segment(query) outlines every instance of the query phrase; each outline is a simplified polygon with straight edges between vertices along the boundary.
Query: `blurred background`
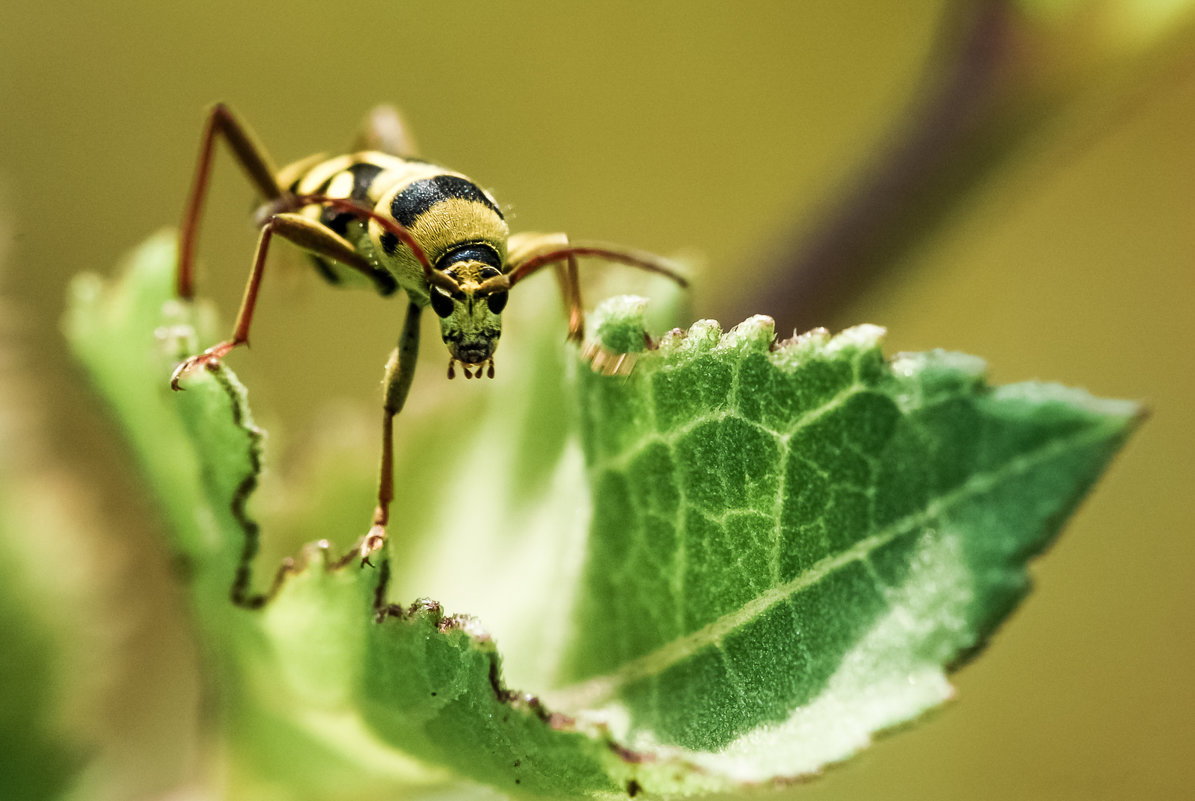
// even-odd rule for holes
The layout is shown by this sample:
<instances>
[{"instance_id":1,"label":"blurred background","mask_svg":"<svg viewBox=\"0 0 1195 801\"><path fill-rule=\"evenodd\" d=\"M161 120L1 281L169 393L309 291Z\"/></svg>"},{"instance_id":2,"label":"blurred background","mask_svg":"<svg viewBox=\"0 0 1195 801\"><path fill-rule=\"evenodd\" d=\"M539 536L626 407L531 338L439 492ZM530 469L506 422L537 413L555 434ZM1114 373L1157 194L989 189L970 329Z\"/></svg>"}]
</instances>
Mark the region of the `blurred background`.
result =
<instances>
[{"instance_id":1,"label":"blurred background","mask_svg":"<svg viewBox=\"0 0 1195 801\"><path fill-rule=\"evenodd\" d=\"M686 258L696 265L691 312L731 325L753 312L774 315L780 332L872 322L888 326L891 351L942 347L982 355L999 383L1042 378L1145 401L1154 413L1035 571L1038 588L979 660L957 674L958 701L823 778L773 796L812 799L1192 798L1195 707L1189 669L1195 650L1195 539L1187 493L1195 463L1191 342L1195 331L1195 19L1190 1L1063 0L855 5L832 2L483 3L339 2L74 3L46 0L4 8L0 51L0 518L7 526L0 577L0 681L27 702L0 713L0 775L17 776L12 754L43 737L47 752L16 799L77 785L79 798L175 798L197 778L201 706L195 653L150 502L140 494L132 461L66 353L59 329L67 281L78 271L112 272L124 253L154 231L178 222L207 105L223 99L251 124L279 163L345 146L370 105L393 100L407 112L425 156L468 174L497 194L516 230L561 230ZM402 304L326 288L312 273L276 262L255 322L252 357L235 361L275 442L302 443L329 405L374 417L380 370L400 324ZM253 251L249 187L221 152L201 236L201 287L231 319ZM514 302L506 325L546 312ZM424 380L425 397L460 386Z\"/></svg>"}]
</instances>

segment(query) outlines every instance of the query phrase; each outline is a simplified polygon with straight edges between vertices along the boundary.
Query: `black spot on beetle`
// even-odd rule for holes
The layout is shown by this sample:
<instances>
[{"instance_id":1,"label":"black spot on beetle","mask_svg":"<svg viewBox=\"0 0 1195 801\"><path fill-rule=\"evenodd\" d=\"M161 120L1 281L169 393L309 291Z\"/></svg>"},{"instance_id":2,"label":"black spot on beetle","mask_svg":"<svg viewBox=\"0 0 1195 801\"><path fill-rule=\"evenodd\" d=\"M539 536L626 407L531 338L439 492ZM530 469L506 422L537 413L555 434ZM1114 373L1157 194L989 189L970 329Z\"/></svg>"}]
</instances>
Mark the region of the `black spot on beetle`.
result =
<instances>
[{"instance_id":1,"label":"black spot on beetle","mask_svg":"<svg viewBox=\"0 0 1195 801\"><path fill-rule=\"evenodd\" d=\"M483 279L501 274L502 263L500 257L490 246L476 243L470 243L452 249L441 256L436 265L437 269L448 270L452 265L466 261L479 262L489 266L482 269L480 276Z\"/></svg>"},{"instance_id":2,"label":"black spot on beetle","mask_svg":"<svg viewBox=\"0 0 1195 801\"><path fill-rule=\"evenodd\" d=\"M369 190L377 176L384 170L381 166L366 162L359 162L348 167L347 171L352 175L354 180L350 195L353 200L363 201L369 199Z\"/></svg>"},{"instance_id":3,"label":"black spot on beetle","mask_svg":"<svg viewBox=\"0 0 1195 801\"><path fill-rule=\"evenodd\" d=\"M499 209L479 187L466 179L457 176L441 175L432 178L416 181L395 195L391 203L391 214L403 227L411 227L418 217L436 205L450 199L462 199L481 204L487 207L501 219L502 215Z\"/></svg>"},{"instance_id":4,"label":"black spot on beetle","mask_svg":"<svg viewBox=\"0 0 1195 801\"><path fill-rule=\"evenodd\" d=\"M319 222L340 236L344 236L347 232L349 223L357 216L349 212L339 211L335 207L327 206L321 211Z\"/></svg>"},{"instance_id":5,"label":"black spot on beetle","mask_svg":"<svg viewBox=\"0 0 1195 801\"><path fill-rule=\"evenodd\" d=\"M392 233L386 232L381 235L380 240L383 249L388 255L392 255L396 252L398 245L398 238Z\"/></svg>"},{"instance_id":6,"label":"black spot on beetle","mask_svg":"<svg viewBox=\"0 0 1195 801\"><path fill-rule=\"evenodd\" d=\"M382 171L382 167L372 163L360 162L349 166L345 170L353 177L353 185L350 190L349 199L360 202L369 200L369 190L373 182ZM327 206L321 213L319 222L343 237L347 232L349 223L358 218L358 215ZM331 177L318 187L315 194L325 194L333 181Z\"/></svg>"},{"instance_id":7,"label":"black spot on beetle","mask_svg":"<svg viewBox=\"0 0 1195 801\"><path fill-rule=\"evenodd\" d=\"M328 189L330 186L335 175L335 173L319 184L311 194L326 194Z\"/></svg>"}]
</instances>

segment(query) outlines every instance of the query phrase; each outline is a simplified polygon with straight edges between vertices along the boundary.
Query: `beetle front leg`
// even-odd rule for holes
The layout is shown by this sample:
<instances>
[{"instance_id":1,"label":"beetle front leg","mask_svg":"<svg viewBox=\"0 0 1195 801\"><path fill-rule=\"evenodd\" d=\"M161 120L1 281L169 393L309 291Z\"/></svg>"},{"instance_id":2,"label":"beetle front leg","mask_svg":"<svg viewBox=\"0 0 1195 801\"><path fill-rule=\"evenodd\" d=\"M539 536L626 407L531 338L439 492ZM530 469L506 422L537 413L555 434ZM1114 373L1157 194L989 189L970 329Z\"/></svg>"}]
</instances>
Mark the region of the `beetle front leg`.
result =
<instances>
[{"instance_id":1,"label":"beetle front leg","mask_svg":"<svg viewBox=\"0 0 1195 801\"><path fill-rule=\"evenodd\" d=\"M573 255L566 255L553 265L568 321L567 341L579 343L584 339L584 313L579 280L577 258ZM509 239L509 262L512 270L542 252L553 250L568 251L569 237L563 233L536 233L524 232L513 234Z\"/></svg>"},{"instance_id":2,"label":"beetle front leg","mask_svg":"<svg viewBox=\"0 0 1195 801\"><path fill-rule=\"evenodd\" d=\"M220 343L180 363L171 375L171 387L176 390L181 389L179 382L187 374L201 367L213 369L225 355L234 348L248 343L250 329L270 244L275 234L294 243L305 251L330 258L369 275L372 268L364 258L354 250L350 243L324 226L298 214L284 213L274 215L262 226L250 275L247 281L231 339Z\"/></svg>"},{"instance_id":3,"label":"beetle front leg","mask_svg":"<svg viewBox=\"0 0 1195 801\"><path fill-rule=\"evenodd\" d=\"M378 500L374 513L371 528L358 547L362 564L371 564L368 557L384 545L386 537L386 529L389 519L389 508L394 496L393 477L393 420L403 407L412 383L418 354L421 307L411 302L398 344L389 357L385 370L381 458L379 467Z\"/></svg>"},{"instance_id":4,"label":"beetle front leg","mask_svg":"<svg viewBox=\"0 0 1195 801\"><path fill-rule=\"evenodd\" d=\"M584 321L584 310L579 280L577 258L570 255L564 265L556 265L556 273L558 282L565 305L568 318L568 327L567 340L578 344L583 341L585 332Z\"/></svg>"},{"instance_id":5,"label":"beetle front leg","mask_svg":"<svg viewBox=\"0 0 1195 801\"><path fill-rule=\"evenodd\" d=\"M276 218L269 220L262 228L255 253L254 262L244 292L231 339L227 340L185 360L177 365L171 376L170 386L175 390L181 390L180 382L183 377L199 368L214 369L223 357L234 348L247 343L249 331L264 270L264 266L270 242L277 225Z\"/></svg>"}]
</instances>

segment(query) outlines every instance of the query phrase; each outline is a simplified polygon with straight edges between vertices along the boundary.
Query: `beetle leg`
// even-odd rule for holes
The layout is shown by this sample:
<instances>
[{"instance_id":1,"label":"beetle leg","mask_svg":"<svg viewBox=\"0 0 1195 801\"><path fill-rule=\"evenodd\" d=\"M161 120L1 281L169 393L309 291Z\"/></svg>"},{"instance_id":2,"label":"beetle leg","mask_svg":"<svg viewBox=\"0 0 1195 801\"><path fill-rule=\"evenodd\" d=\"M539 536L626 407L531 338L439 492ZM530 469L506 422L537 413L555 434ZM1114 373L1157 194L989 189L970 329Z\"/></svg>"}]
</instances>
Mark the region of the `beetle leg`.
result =
<instances>
[{"instance_id":1,"label":"beetle leg","mask_svg":"<svg viewBox=\"0 0 1195 801\"><path fill-rule=\"evenodd\" d=\"M389 518L389 506L394 497L393 478L393 418L403 408L413 380L419 345L419 322L422 309L414 303L410 303L406 318L397 346L390 355L385 369L382 438L382 446L379 470L378 491L378 502L374 512L371 528L359 546L359 554L363 564L370 564L369 556L382 547L386 537L386 528Z\"/></svg>"},{"instance_id":2,"label":"beetle leg","mask_svg":"<svg viewBox=\"0 0 1195 801\"><path fill-rule=\"evenodd\" d=\"M309 252L332 259L370 275L373 269L350 243L324 226L298 214L287 213L274 215L262 227L257 246L254 261L244 292L234 327L232 338L186 360L177 366L171 378L171 388L180 389L179 382L183 376L202 366L211 369L232 349L248 342L250 328L263 275L266 258L272 237L276 234Z\"/></svg>"},{"instance_id":3,"label":"beetle leg","mask_svg":"<svg viewBox=\"0 0 1195 801\"><path fill-rule=\"evenodd\" d=\"M519 281L547 266L554 266L568 312L569 322L568 339L580 342L584 337L584 318L578 276L577 257L582 256L593 256L666 276L683 287L687 286L687 280L671 263L652 254L613 245L570 242L564 234L525 234L510 237L508 271L503 276L507 287L512 287ZM626 374L635 362L631 354L614 354L594 345L583 353L595 370L609 374Z\"/></svg>"},{"instance_id":4,"label":"beetle leg","mask_svg":"<svg viewBox=\"0 0 1195 801\"><path fill-rule=\"evenodd\" d=\"M230 148L236 160L260 195L267 200L274 200L286 194L275 178L275 169L268 155L249 129L239 121L224 104L215 104L209 112L201 139L200 151L180 229L178 251L178 268L176 290L179 297L188 300L194 297L194 278L193 273L194 253L201 215L210 175L215 141L218 136L222 136Z\"/></svg>"},{"instance_id":5,"label":"beetle leg","mask_svg":"<svg viewBox=\"0 0 1195 801\"><path fill-rule=\"evenodd\" d=\"M584 335L584 317L578 273L578 264L575 256L565 256L555 264L555 272L568 320L568 341L580 342ZM543 234L539 233L516 233L509 238L508 259L512 271L543 252L567 250L569 243L567 235L562 233Z\"/></svg>"},{"instance_id":6,"label":"beetle leg","mask_svg":"<svg viewBox=\"0 0 1195 801\"><path fill-rule=\"evenodd\" d=\"M404 243L419 262L428 282L440 286L451 293L460 291L459 285L444 273L435 269L429 260L425 251L409 230L392 218L351 198L341 198L318 194L293 196L280 203L276 209L266 208L270 213L283 212L300 208L309 205L320 205L340 209L363 219L372 221Z\"/></svg>"},{"instance_id":7,"label":"beetle leg","mask_svg":"<svg viewBox=\"0 0 1195 801\"><path fill-rule=\"evenodd\" d=\"M568 319L568 329L567 340L579 343L584 339L584 312L578 273L578 264L575 256L569 255L564 264L556 264L555 272L565 306Z\"/></svg>"}]
</instances>

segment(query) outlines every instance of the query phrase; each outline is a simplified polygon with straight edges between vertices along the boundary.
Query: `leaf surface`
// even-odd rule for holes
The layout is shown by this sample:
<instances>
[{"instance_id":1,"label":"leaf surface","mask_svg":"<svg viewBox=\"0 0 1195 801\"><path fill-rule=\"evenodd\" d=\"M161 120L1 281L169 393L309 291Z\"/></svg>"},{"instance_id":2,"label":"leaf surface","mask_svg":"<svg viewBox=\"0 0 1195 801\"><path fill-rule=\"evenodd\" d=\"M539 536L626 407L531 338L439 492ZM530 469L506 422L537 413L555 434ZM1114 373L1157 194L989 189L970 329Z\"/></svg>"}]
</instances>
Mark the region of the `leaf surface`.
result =
<instances>
[{"instance_id":1,"label":"leaf surface","mask_svg":"<svg viewBox=\"0 0 1195 801\"><path fill-rule=\"evenodd\" d=\"M757 316L725 335L710 321L670 335L621 382L581 373L582 429L596 509L565 679L574 684L552 698L565 706L607 705L634 748L680 745L706 766L754 780L805 773L849 755L878 731L908 720L951 695L945 671L976 651L1029 587L1025 561L1045 548L1139 418L1139 407L1047 383L988 387L982 360L945 351L882 357L880 327L860 326L833 337L820 330L774 347L771 320ZM630 300L609 303L602 328L641 330L638 303Z\"/></svg>"},{"instance_id":2,"label":"leaf surface","mask_svg":"<svg viewBox=\"0 0 1195 801\"><path fill-rule=\"evenodd\" d=\"M547 700L507 688L497 647L477 620L447 613L436 602L391 603L389 554L372 570L342 557L361 520L346 521L325 540L307 546L278 570L254 562L261 532L246 508L261 471L262 442L237 379L225 368L187 380L185 393L171 393L167 378L178 359L215 340L207 314L170 301L174 253L168 238L144 245L121 280L109 286L87 276L76 282L68 329L74 348L125 428L170 522L220 706L230 781L241 795L269 792L296 798L352 797L469 779L510 793L554 798L693 794L801 775L849 755L877 731L909 719L949 696L946 669L977 649L1027 588L1025 561L1043 548L1137 420L1137 407L1043 384L989 389L978 359L939 352L882 359L879 328L861 327L832 338L819 332L773 349L770 322L758 317L725 335L707 321L641 354L629 378L575 370L582 448L594 500L588 542L548 525L547 534L576 547L577 576L529 558L538 573L494 573L481 592L514 587L541 604L502 621L506 632L539 631L552 616L571 621L569 633L518 659L520 676L539 676L535 663L559 665L557 678L531 688ZM547 466L528 461L544 411L531 402L519 418L503 403L477 431L518 431L521 449L484 447L474 457L519 486L486 506L489 519L533 521L535 508L585 507L582 487L550 479ZM592 321L606 347L642 348L642 301L619 298ZM562 414L550 424L553 463L570 459ZM512 534L502 547L530 554L541 546ZM470 555L456 546L442 576Z\"/></svg>"},{"instance_id":3,"label":"leaf surface","mask_svg":"<svg viewBox=\"0 0 1195 801\"><path fill-rule=\"evenodd\" d=\"M506 792L552 797L624 796L639 776L659 774L654 784L675 789L721 786L675 758L661 758L648 765L613 741L603 726L580 728L572 718L550 713L535 697L505 688L494 641L469 617L446 615L437 603L423 599L403 608L387 602L388 553L375 558L380 569L363 568L324 541L309 545L275 571L253 564L261 532L245 509L261 469L263 436L252 420L243 387L226 367L188 379L184 393L171 392L168 378L175 363L215 338L211 317L202 306L193 309L172 300L174 245L165 233L136 251L120 280L108 286L94 276L81 276L74 284L66 328L73 348L127 432L171 523L171 541L188 584L208 663L209 684L218 691L231 785L239 795L283 792L293 798L353 797L466 779L487 783Z\"/></svg>"}]
</instances>

